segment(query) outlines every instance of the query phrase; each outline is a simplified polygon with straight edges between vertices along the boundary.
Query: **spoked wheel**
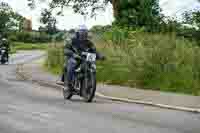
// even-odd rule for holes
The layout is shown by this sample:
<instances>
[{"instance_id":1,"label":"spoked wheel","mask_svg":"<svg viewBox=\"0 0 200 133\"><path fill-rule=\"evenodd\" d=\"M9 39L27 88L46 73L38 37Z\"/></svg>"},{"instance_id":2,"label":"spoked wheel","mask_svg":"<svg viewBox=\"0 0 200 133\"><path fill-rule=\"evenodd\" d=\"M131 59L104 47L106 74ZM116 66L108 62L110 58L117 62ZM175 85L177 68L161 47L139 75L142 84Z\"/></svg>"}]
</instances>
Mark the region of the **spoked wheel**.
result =
<instances>
[{"instance_id":1,"label":"spoked wheel","mask_svg":"<svg viewBox=\"0 0 200 133\"><path fill-rule=\"evenodd\" d=\"M65 74L64 77L64 81L63 94L65 100L70 100L72 98L73 94L73 92L69 89L67 79L67 74Z\"/></svg>"},{"instance_id":2,"label":"spoked wheel","mask_svg":"<svg viewBox=\"0 0 200 133\"><path fill-rule=\"evenodd\" d=\"M83 96L85 101L88 102L92 102L95 96L96 88L96 74L94 73L90 73L89 77L87 78L89 79L85 79L82 81L83 89Z\"/></svg>"}]
</instances>

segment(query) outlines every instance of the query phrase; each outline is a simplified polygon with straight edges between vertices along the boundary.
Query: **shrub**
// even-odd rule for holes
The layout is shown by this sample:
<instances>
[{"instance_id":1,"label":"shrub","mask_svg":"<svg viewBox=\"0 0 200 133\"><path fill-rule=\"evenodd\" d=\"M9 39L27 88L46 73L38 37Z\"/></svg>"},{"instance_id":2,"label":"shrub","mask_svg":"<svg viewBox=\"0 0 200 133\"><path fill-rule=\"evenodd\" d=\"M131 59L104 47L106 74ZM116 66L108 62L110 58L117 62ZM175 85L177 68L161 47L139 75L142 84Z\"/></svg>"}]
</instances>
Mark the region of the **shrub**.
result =
<instances>
[{"instance_id":1,"label":"shrub","mask_svg":"<svg viewBox=\"0 0 200 133\"><path fill-rule=\"evenodd\" d=\"M104 34L106 35L107 42L110 42L108 47L107 43L102 47L101 45L100 50L108 56L108 60L106 62L98 64L100 69L98 70L100 71L97 75L99 80L105 82L113 84L130 85L128 86L138 87L146 89L153 89L165 91L178 92L196 95L200 95L200 73L199 75L200 67L200 59L198 58L200 55L200 49L195 42L189 41L183 38L178 38L173 34L169 35L157 34L153 34L141 32L134 32L129 31L128 36L124 36L124 31L120 29L116 32L117 28L113 30L108 33Z\"/></svg>"},{"instance_id":2,"label":"shrub","mask_svg":"<svg viewBox=\"0 0 200 133\"><path fill-rule=\"evenodd\" d=\"M10 35L9 36L9 40L12 41L17 41L18 40L16 35L12 34Z\"/></svg>"},{"instance_id":3,"label":"shrub","mask_svg":"<svg viewBox=\"0 0 200 133\"><path fill-rule=\"evenodd\" d=\"M45 64L46 68L52 72L56 74L60 74L62 71L64 63L64 57L63 53L64 53L63 49L63 45L62 45L59 43L54 43L56 44L52 44L48 47L47 52L47 56Z\"/></svg>"},{"instance_id":4,"label":"shrub","mask_svg":"<svg viewBox=\"0 0 200 133\"><path fill-rule=\"evenodd\" d=\"M9 35L9 39L12 41L22 42L27 43L42 43L49 42L51 41L51 37L45 33L33 32L13 32Z\"/></svg>"},{"instance_id":5,"label":"shrub","mask_svg":"<svg viewBox=\"0 0 200 133\"><path fill-rule=\"evenodd\" d=\"M10 48L17 50L43 50L47 49L48 45L47 43L33 43L35 44L31 43L27 43L19 42L14 42L13 44L12 42L12 47Z\"/></svg>"}]
</instances>

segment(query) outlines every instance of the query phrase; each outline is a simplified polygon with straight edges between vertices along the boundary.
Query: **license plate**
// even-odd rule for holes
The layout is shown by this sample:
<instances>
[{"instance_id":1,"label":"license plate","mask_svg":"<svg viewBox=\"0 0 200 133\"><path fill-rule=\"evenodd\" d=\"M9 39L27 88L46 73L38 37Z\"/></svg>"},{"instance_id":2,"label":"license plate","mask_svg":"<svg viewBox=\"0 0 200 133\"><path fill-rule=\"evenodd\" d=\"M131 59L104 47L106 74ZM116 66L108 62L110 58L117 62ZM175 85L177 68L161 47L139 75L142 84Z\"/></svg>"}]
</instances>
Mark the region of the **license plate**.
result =
<instances>
[{"instance_id":1,"label":"license plate","mask_svg":"<svg viewBox=\"0 0 200 133\"><path fill-rule=\"evenodd\" d=\"M86 60L90 62L95 62L96 60L96 54L92 53L87 53L87 57Z\"/></svg>"}]
</instances>

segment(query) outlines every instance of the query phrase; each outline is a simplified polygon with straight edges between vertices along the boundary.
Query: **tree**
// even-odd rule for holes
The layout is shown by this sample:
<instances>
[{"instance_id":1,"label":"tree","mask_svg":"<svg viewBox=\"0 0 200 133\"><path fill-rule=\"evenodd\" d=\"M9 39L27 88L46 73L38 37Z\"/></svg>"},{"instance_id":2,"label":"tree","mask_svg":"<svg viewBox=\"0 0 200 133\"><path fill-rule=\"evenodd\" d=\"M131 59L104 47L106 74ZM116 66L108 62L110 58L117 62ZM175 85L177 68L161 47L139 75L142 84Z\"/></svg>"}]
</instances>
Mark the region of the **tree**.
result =
<instances>
[{"instance_id":1,"label":"tree","mask_svg":"<svg viewBox=\"0 0 200 133\"><path fill-rule=\"evenodd\" d=\"M83 15L87 15L90 13L93 15L94 15L96 10L101 9L103 9L104 8L106 4L111 3L117 3L115 2L120 0L52 0L50 4L49 3L49 7L50 9L48 10L52 10L56 8L60 8L60 11L56 14L61 14L63 10L64 7L69 7L73 8L73 9L75 13L79 13ZM36 7L35 2L36 1L46 1L44 0L27 0L29 1L29 5L32 9L35 5ZM90 10L87 9L90 8Z\"/></svg>"},{"instance_id":2,"label":"tree","mask_svg":"<svg viewBox=\"0 0 200 133\"><path fill-rule=\"evenodd\" d=\"M56 24L57 22L55 17L53 17L52 12L46 9L42 11L44 12L41 13L41 17L40 22L44 24L45 25L45 29L48 34L52 35L56 33L57 31Z\"/></svg>"},{"instance_id":3,"label":"tree","mask_svg":"<svg viewBox=\"0 0 200 133\"><path fill-rule=\"evenodd\" d=\"M183 14L183 23L186 24L187 24L187 28L184 29L182 34L187 37L191 39L196 39L198 42L199 44L200 36L200 10L198 9L194 10L188 11Z\"/></svg>"},{"instance_id":4,"label":"tree","mask_svg":"<svg viewBox=\"0 0 200 133\"><path fill-rule=\"evenodd\" d=\"M116 23L121 25L136 26L142 27L143 26L147 26L152 25L149 27L151 27L158 24L156 23L159 23L160 8L159 7L159 0L51 0L53 1L49 4L49 8L47 13L52 11L56 8L60 8L60 12L57 12L58 15L62 14L63 8L66 7L71 7L74 11L75 13L79 13L83 15L89 15L94 16L99 9L104 9L106 4L111 3L113 7L114 16L116 19ZM34 5L35 0L28 0L30 3L30 5Z\"/></svg>"},{"instance_id":5,"label":"tree","mask_svg":"<svg viewBox=\"0 0 200 133\"><path fill-rule=\"evenodd\" d=\"M117 9L116 19L116 23L123 25L139 27L145 27L149 26L151 27L159 23L160 15L159 1L157 0L119 0L119 5Z\"/></svg>"},{"instance_id":6,"label":"tree","mask_svg":"<svg viewBox=\"0 0 200 133\"><path fill-rule=\"evenodd\" d=\"M11 20L10 19L12 10L8 4L3 2L1 2L0 5L0 32L4 32L8 30L11 26Z\"/></svg>"},{"instance_id":7,"label":"tree","mask_svg":"<svg viewBox=\"0 0 200 133\"><path fill-rule=\"evenodd\" d=\"M192 24L196 26L200 29L200 10L197 10L191 13L192 15L191 16L191 20Z\"/></svg>"},{"instance_id":8,"label":"tree","mask_svg":"<svg viewBox=\"0 0 200 133\"><path fill-rule=\"evenodd\" d=\"M1 2L0 5L0 32L3 33L7 32L11 30L17 30L19 29L22 22L24 18L20 15L19 14L14 12L10 6L6 3L5 2Z\"/></svg>"},{"instance_id":9,"label":"tree","mask_svg":"<svg viewBox=\"0 0 200 133\"><path fill-rule=\"evenodd\" d=\"M183 15L183 22L186 24L190 24L190 25L198 27L200 30L200 11L198 8L197 10L189 11L185 12Z\"/></svg>"}]
</instances>

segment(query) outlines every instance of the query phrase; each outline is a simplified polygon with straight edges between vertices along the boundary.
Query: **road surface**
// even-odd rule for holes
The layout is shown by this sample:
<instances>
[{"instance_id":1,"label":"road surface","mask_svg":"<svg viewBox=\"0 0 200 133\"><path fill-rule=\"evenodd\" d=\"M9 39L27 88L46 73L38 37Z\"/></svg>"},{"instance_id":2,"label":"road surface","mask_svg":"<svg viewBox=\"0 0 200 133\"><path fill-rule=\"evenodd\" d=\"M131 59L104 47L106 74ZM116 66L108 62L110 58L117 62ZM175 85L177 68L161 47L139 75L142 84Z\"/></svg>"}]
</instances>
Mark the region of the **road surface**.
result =
<instances>
[{"instance_id":1,"label":"road surface","mask_svg":"<svg viewBox=\"0 0 200 133\"><path fill-rule=\"evenodd\" d=\"M62 96L62 92L54 89L44 87L25 81L20 81L15 74L16 65L22 63L26 63L41 56L44 53L38 52L26 52L15 55L11 60L11 64L0 66L0 133L71 133L142 133L200 133L200 115L192 113L171 110L161 109L153 107L134 104L129 104L117 102L114 102L102 99L96 99L94 103L85 103L78 97L73 97L73 100L65 103Z\"/></svg>"}]
</instances>

